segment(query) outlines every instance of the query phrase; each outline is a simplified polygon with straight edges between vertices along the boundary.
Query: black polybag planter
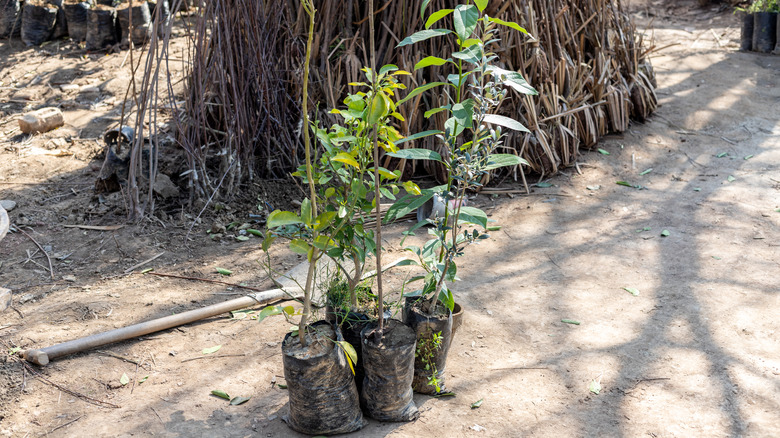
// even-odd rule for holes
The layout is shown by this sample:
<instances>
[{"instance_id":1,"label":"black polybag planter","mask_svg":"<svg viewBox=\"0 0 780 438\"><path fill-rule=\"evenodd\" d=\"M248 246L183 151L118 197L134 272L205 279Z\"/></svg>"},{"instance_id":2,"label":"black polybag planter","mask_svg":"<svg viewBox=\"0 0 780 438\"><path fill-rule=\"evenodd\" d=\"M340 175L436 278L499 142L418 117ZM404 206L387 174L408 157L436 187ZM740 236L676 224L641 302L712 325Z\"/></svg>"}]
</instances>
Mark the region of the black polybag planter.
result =
<instances>
[{"instance_id":1,"label":"black polybag planter","mask_svg":"<svg viewBox=\"0 0 780 438\"><path fill-rule=\"evenodd\" d=\"M326 316L327 320L333 322L340 327L344 339L352 345L357 354L357 360L354 366L354 376L358 394L363 394L361 392L364 376L364 367L362 355L362 345L361 332L370 321L370 318L365 314L357 312L347 312L341 309L334 309L330 304L326 308Z\"/></svg>"},{"instance_id":2,"label":"black polybag planter","mask_svg":"<svg viewBox=\"0 0 780 438\"><path fill-rule=\"evenodd\" d=\"M116 16L116 10L111 7L102 5L98 5L88 11L88 20L86 38L86 50L98 50L116 44L115 24Z\"/></svg>"},{"instance_id":3,"label":"black polybag planter","mask_svg":"<svg viewBox=\"0 0 780 438\"><path fill-rule=\"evenodd\" d=\"M743 13L742 18L741 34L740 51L751 51L753 48L754 19L753 14Z\"/></svg>"},{"instance_id":4,"label":"black polybag planter","mask_svg":"<svg viewBox=\"0 0 780 438\"><path fill-rule=\"evenodd\" d=\"M134 45L142 45L151 38L152 27L151 26L151 16L147 2L143 2L130 8L129 5L125 5L117 10L117 17L120 25L121 35L121 46L128 46L131 39ZM132 24L133 28L132 35L130 33L130 18L132 8Z\"/></svg>"},{"instance_id":5,"label":"black polybag planter","mask_svg":"<svg viewBox=\"0 0 780 438\"><path fill-rule=\"evenodd\" d=\"M58 8L50 4L38 1L27 1L24 5L22 16L21 35L22 41L28 46L39 45L51 38L57 18Z\"/></svg>"},{"instance_id":6,"label":"black polybag planter","mask_svg":"<svg viewBox=\"0 0 780 438\"><path fill-rule=\"evenodd\" d=\"M415 357L413 388L414 392L425 394L434 394L446 392L444 374L448 352L452 341L452 314L448 309L446 316L434 311L434 315L429 315L421 309L419 297L407 297L403 312L404 322L415 331L418 345L432 338L433 334L440 332L442 337L441 347L434 352L434 362L436 369L436 376L439 381L440 390L438 392L435 386L429 384L429 380L434 374L433 370L427 370L426 366L419 357Z\"/></svg>"},{"instance_id":7,"label":"black polybag planter","mask_svg":"<svg viewBox=\"0 0 780 438\"><path fill-rule=\"evenodd\" d=\"M289 404L289 415L284 419L292 430L311 435L332 435L353 432L363 428L366 423L361 412L353 375L344 352L334 341L343 341L340 330L324 320L310 326L306 336L310 343L307 354L301 354L300 339L288 332L282 344L284 374L288 386Z\"/></svg>"},{"instance_id":8,"label":"black polybag planter","mask_svg":"<svg viewBox=\"0 0 780 438\"><path fill-rule=\"evenodd\" d=\"M87 33L88 13L91 6L90 2L86 1L70 1L66 0L63 5L68 28L69 37L74 41L80 42L85 40Z\"/></svg>"},{"instance_id":9,"label":"black polybag planter","mask_svg":"<svg viewBox=\"0 0 780 438\"><path fill-rule=\"evenodd\" d=\"M407 422L419 418L419 412L413 400L412 383L414 379L414 370L416 335L412 329L397 320L391 319L386 322L381 340L376 341L372 335L377 325L376 321L366 325L361 334L363 361L365 369L365 378L362 387L362 398L363 406L369 416L380 421Z\"/></svg>"},{"instance_id":10,"label":"black polybag planter","mask_svg":"<svg viewBox=\"0 0 780 438\"><path fill-rule=\"evenodd\" d=\"M754 14L753 45L753 50L762 53L769 53L775 48L776 40L778 14L775 12L759 12Z\"/></svg>"},{"instance_id":11,"label":"black polybag planter","mask_svg":"<svg viewBox=\"0 0 780 438\"><path fill-rule=\"evenodd\" d=\"M773 51L774 54L780 54L780 14L778 14L776 25L776 43L775 47Z\"/></svg>"},{"instance_id":12,"label":"black polybag planter","mask_svg":"<svg viewBox=\"0 0 780 438\"><path fill-rule=\"evenodd\" d=\"M20 35L21 31L22 9L19 0L0 0L0 38L13 37L17 37Z\"/></svg>"}]
</instances>

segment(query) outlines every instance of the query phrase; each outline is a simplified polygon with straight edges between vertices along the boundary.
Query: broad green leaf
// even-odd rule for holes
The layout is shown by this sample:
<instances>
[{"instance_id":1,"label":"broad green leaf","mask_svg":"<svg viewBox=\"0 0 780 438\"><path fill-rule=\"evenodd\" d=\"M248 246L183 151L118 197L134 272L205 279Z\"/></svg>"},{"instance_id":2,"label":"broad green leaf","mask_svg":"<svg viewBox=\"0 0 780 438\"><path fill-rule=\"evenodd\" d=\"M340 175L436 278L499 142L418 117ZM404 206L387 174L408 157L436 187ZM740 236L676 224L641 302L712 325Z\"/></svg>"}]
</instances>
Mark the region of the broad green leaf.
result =
<instances>
[{"instance_id":1,"label":"broad green leaf","mask_svg":"<svg viewBox=\"0 0 780 438\"><path fill-rule=\"evenodd\" d=\"M433 135L442 134L442 131L436 130L429 130L427 131L423 131L401 139L393 143L397 146L405 143Z\"/></svg>"},{"instance_id":2,"label":"broad green leaf","mask_svg":"<svg viewBox=\"0 0 780 438\"><path fill-rule=\"evenodd\" d=\"M592 380L589 386L589 391L597 395L599 394L602 388L599 382L595 380Z\"/></svg>"},{"instance_id":3,"label":"broad green leaf","mask_svg":"<svg viewBox=\"0 0 780 438\"><path fill-rule=\"evenodd\" d=\"M437 187L438 188L422 190L422 194L418 196L412 195L406 195L394 203L388 210L385 216L385 223L391 222L415 210L432 198L436 190L440 191L445 189L441 186Z\"/></svg>"},{"instance_id":4,"label":"broad green leaf","mask_svg":"<svg viewBox=\"0 0 780 438\"><path fill-rule=\"evenodd\" d=\"M409 194L416 195L421 195L421 191L418 185L415 183L411 181L407 181L403 183L404 190L405 189Z\"/></svg>"},{"instance_id":5,"label":"broad green leaf","mask_svg":"<svg viewBox=\"0 0 780 438\"><path fill-rule=\"evenodd\" d=\"M128 384L130 380L126 373L123 373L121 377L120 378L120 383L123 387L124 386Z\"/></svg>"},{"instance_id":6,"label":"broad green leaf","mask_svg":"<svg viewBox=\"0 0 780 438\"><path fill-rule=\"evenodd\" d=\"M369 103L368 112L366 118L366 122L371 125L377 124L384 117L388 110L387 99L383 92L378 92L372 99L370 105Z\"/></svg>"},{"instance_id":7,"label":"broad green leaf","mask_svg":"<svg viewBox=\"0 0 780 438\"><path fill-rule=\"evenodd\" d=\"M570 319L561 319L561 322L568 324L576 325L580 325L581 324L580 321L578 321Z\"/></svg>"},{"instance_id":8,"label":"broad green leaf","mask_svg":"<svg viewBox=\"0 0 780 438\"><path fill-rule=\"evenodd\" d=\"M321 214L317 217L315 221L316 225L314 227L315 231L320 231L324 229L328 226L335 220L337 213L334 211L328 211Z\"/></svg>"},{"instance_id":9,"label":"broad green leaf","mask_svg":"<svg viewBox=\"0 0 780 438\"><path fill-rule=\"evenodd\" d=\"M317 248L323 251L327 251L332 248L336 246L335 242L326 235L320 235L313 241L312 245Z\"/></svg>"},{"instance_id":10,"label":"broad green leaf","mask_svg":"<svg viewBox=\"0 0 780 438\"><path fill-rule=\"evenodd\" d=\"M732 182L736 180L735 176L729 175L727 179L728 182Z\"/></svg>"},{"instance_id":11,"label":"broad green leaf","mask_svg":"<svg viewBox=\"0 0 780 438\"><path fill-rule=\"evenodd\" d=\"M434 56L427 56L418 62L414 67L415 71L421 68L424 68L432 65L436 66L440 66L446 63L447 60Z\"/></svg>"},{"instance_id":12,"label":"broad green leaf","mask_svg":"<svg viewBox=\"0 0 780 438\"><path fill-rule=\"evenodd\" d=\"M665 229L661 232L661 236L663 237L667 237L670 236L670 231Z\"/></svg>"},{"instance_id":13,"label":"broad green leaf","mask_svg":"<svg viewBox=\"0 0 780 438\"><path fill-rule=\"evenodd\" d=\"M413 44L435 37L450 34L453 32L447 29L431 29L417 32L406 38L399 43L396 47L402 47L408 45Z\"/></svg>"},{"instance_id":14,"label":"broad green leaf","mask_svg":"<svg viewBox=\"0 0 780 438\"><path fill-rule=\"evenodd\" d=\"M284 311L278 306L267 306L259 313L257 318L258 322L260 322L269 316L277 315L282 313Z\"/></svg>"},{"instance_id":15,"label":"broad green leaf","mask_svg":"<svg viewBox=\"0 0 780 438\"><path fill-rule=\"evenodd\" d=\"M227 400L231 400L230 396L224 391L220 390L213 390L212 389L211 394L224 399Z\"/></svg>"},{"instance_id":16,"label":"broad green leaf","mask_svg":"<svg viewBox=\"0 0 780 438\"><path fill-rule=\"evenodd\" d=\"M435 23L448 15L453 12L453 9L441 9L431 14L425 24L425 29L429 29Z\"/></svg>"},{"instance_id":17,"label":"broad green leaf","mask_svg":"<svg viewBox=\"0 0 780 438\"><path fill-rule=\"evenodd\" d=\"M639 296L640 292L635 288L627 287L623 287L623 289L635 296Z\"/></svg>"},{"instance_id":18,"label":"broad green leaf","mask_svg":"<svg viewBox=\"0 0 780 438\"><path fill-rule=\"evenodd\" d=\"M270 233L268 233L265 237L262 243L261 248L262 250L267 252L270 248L270 247L277 238L278 237L274 236Z\"/></svg>"},{"instance_id":19,"label":"broad green leaf","mask_svg":"<svg viewBox=\"0 0 780 438\"><path fill-rule=\"evenodd\" d=\"M274 228L294 224L298 224L302 223L301 218L292 212L276 210L268 216L266 224L267 228Z\"/></svg>"},{"instance_id":20,"label":"broad green leaf","mask_svg":"<svg viewBox=\"0 0 780 438\"><path fill-rule=\"evenodd\" d=\"M222 345L217 345L217 346L206 348L204 348L201 353L205 355L214 353L220 349L221 349Z\"/></svg>"},{"instance_id":21,"label":"broad green leaf","mask_svg":"<svg viewBox=\"0 0 780 438\"><path fill-rule=\"evenodd\" d=\"M311 225L313 220L312 215L312 205L311 201L307 198L302 201L301 208L301 219L305 225Z\"/></svg>"},{"instance_id":22,"label":"broad green leaf","mask_svg":"<svg viewBox=\"0 0 780 438\"><path fill-rule=\"evenodd\" d=\"M460 208L460 213L458 217L458 221L466 221L464 222L480 225L484 228L487 228L487 224L488 220L487 216L485 212L477 208L464 206Z\"/></svg>"},{"instance_id":23,"label":"broad green leaf","mask_svg":"<svg viewBox=\"0 0 780 438\"><path fill-rule=\"evenodd\" d=\"M525 34L528 34L527 30L522 27L518 24L514 22L508 22L497 18L491 17L489 17L489 21L490 21L497 24L505 26L521 32Z\"/></svg>"},{"instance_id":24,"label":"broad green leaf","mask_svg":"<svg viewBox=\"0 0 780 438\"><path fill-rule=\"evenodd\" d=\"M480 12L484 12L489 2L489 0L474 0L475 5L476 5Z\"/></svg>"},{"instance_id":25,"label":"broad green leaf","mask_svg":"<svg viewBox=\"0 0 780 438\"><path fill-rule=\"evenodd\" d=\"M245 403L251 399L251 395L250 397L244 397L238 396L230 400L230 405L232 405L236 406Z\"/></svg>"},{"instance_id":26,"label":"broad green leaf","mask_svg":"<svg viewBox=\"0 0 780 438\"><path fill-rule=\"evenodd\" d=\"M470 63L475 64L482 58L483 52L481 46L476 44L470 46L464 50L452 53L452 58L460 59Z\"/></svg>"},{"instance_id":27,"label":"broad green leaf","mask_svg":"<svg viewBox=\"0 0 780 438\"><path fill-rule=\"evenodd\" d=\"M242 235L238 235L240 236L236 236L236 240L241 241L248 241L250 238L248 236Z\"/></svg>"},{"instance_id":28,"label":"broad green leaf","mask_svg":"<svg viewBox=\"0 0 780 438\"><path fill-rule=\"evenodd\" d=\"M215 271L220 274L223 275L227 276L232 274L233 272L227 269L226 269L218 267L214 269L216 270Z\"/></svg>"},{"instance_id":29,"label":"broad green leaf","mask_svg":"<svg viewBox=\"0 0 780 438\"><path fill-rule=\"evenodd\" d=\"M414 97L432 88L442 85L448 85L443 82L433 82L426 84L422 85L414 89L410 92L403 98L397 102L398 107L399 106Z\"/></svg>"},{"instance_id":30,"label":"broad green leaf","mask_svg":"<svg viewBox=\"0 0 780 438\"><path fill-rule=\"evenodd\" d=\"M493 154L488 157L488 165L482 170L490 170L503 167L511 166L524 165L528 165L528 162L522 158L516 155L510 154Z\"/></svg>"},{"instance_id":31,"label":"broad green leaf","mask_svg":"<svg viewBox=\"0 0 780 438\"><path fill-rule=\"evenodd\" d=\"M392 153L388 153L389 156L403 159L418 160L432 160L442 162L442 156L437 152L429 149L413 148L407 149L401 149L396 152Z\"/></svg>"},{"instance_id":32,"label":"broad green leaf","mask_svg":"<svg viewBox=\"0 0 780 438\"><path fill-rule=\"evenodd\" d=\"M508 117L494 114L489 114L484 117L484 122L493 124L512 129L516 131L525 132L530 132L527 128L520 123L513 119Z\"/></svg>"},{"instance_id":33,"label":"broad green leaf","mask_svg":"<svg viewBox=\"0 0 780 438\"><path fill-rule=\"evenodd\" d=\"M472 34L476 28L479 17L479 11L474 5L458 5L453 12L453 22L456 33L461 41L467 40Z\"/></svg>"},{"instance_id":34,"label":"broad green leaf","mask_svg":"<svg viewBox=\"0 0 780 438\"><path fill-rule=\"evenodd\" d=\"M396 65L392 64L389 64L382 66L379 71L380 76L390 72L398 71L399 69Z\"/></svg>"},{"instance_id":35,"label":"broad green leaf","mask_svg":"<svg viewBox=\"0 0 780 438\"><path fill-rule=\"evenodd\" d=\"M473 46L473 45L482 43L483 42L479 39L473 38L466 39L468 40L462 42L462 46L463 48L467 48Z\"/></svg>"},{"instance_id":36,"label":"broad green leaf","mask_svg":"<svg viewBox=\"0 0 780 438\"><path fill-rule=\"evenodd\" d=\"M487 70L496 78L503 82L503 84L510 87L521 94L536 95L538 94L537 90L530 86L520 73L493 66L488 66Z\"/></svg>"},{"instance_id":37,"label":"broad green leaf","mask_svg":"<svg viewBox=\"0 0 780 438\"><path fill-rule=\"evenodd\" d=\"M378 170L380 176L389 180L394 180L399 178L399 176L385 168L381 167ZM372 173L373 173L374 169L373 167L368 170Z\"/></svg>"},{"instance_id":38,"label":"broad green leaf","mask_svg":"<svg viewBox=\"0 0 780 438\"><path fill-rule=\"evenodd\" d=\"M484 400L485 399L481 399L471 404L471 408L474 409L479 408L482 404ZM487 3L487 1L484 2Z\"/></svg>"},{"instance_id":39,"label":"broad green leaf","mask_svg":"<svg viewBox=\"0 0 780 438\"><path fill-rule=\"evenodd\" d=\"M298 254L307 255L310 248L309 244L302 240L298 239L295 239L290 242L289 246L292 251Z\"/></svg>"},{"instance_id":40,"label":"broad green leaf","mask_svg":"<svg viewBox=\"0 0 780 438\"><path fill-rule=\"evenodd\" d=\"M345 152L341 152L331 159L333 161L341 162L349 165L355 168L359 169L360 167L358 162L351 156Z\"/></svg>"}]
</instances>

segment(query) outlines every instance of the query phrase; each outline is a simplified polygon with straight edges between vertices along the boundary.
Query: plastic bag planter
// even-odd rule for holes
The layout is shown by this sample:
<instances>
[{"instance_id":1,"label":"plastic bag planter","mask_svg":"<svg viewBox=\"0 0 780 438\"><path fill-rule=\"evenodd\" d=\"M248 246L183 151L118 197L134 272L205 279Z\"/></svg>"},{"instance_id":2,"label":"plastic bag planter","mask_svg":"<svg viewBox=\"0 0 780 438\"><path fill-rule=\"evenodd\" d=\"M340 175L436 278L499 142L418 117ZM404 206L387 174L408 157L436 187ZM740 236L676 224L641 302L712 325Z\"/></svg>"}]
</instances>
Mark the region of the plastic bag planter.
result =
<instances>
[{"instance_id":1,"label":"plastic bag planter","mask_svg":"<svg viewBox=\"0 0 780 438\"><path fill-rule=\"evenodd\" d=\"M57 18L58 8L43 1L39 0L30 0L24 3L22 16L21 35L22 41L28 46L39 45L51 38Z\"/></svg>"},{"instance_id":2,"label":"plastic bag planter","mask_svg":"<svg viewBox=\"0 0 780 438\"><path fill-rule=\"evenodd\" d=\"M284 419L292 430L311 435L332 435L353 432L363 428L366 423L360 410L359 399L352 372L344 352L335 342L343 340L339 329L324 320L310 326L307 334L308 346L302 347L298 336L288 333L282 344L284 374L288 385L289 401L289 415Z\"/></svg>"},{"instance_id":3,"label":"plastic bag planter","mask_svg":"<svg viewBox=\"0 0 780 438\"><path fill-rule=\"evenodd\" d=\"M779 13L777 17L776 30L776 45L772 53L777 55L780 54L780 15Z\"/></svg>"},{"instance_id":4,"label":"plastic bag planter","mask_svg":"<svg viewBox=\"0 0 780 438\"><path fill-rule=\"evenodd\" d=\"M68 26L68 33L70 38L74 41L78 42L85 41L87 33L88 13L92 5L90 1L69 0L65 0L63 6Z\"/></svg>"},{"instance_id":5,"label":"plastic bag planter","mask_svg":"<svg viewBox=\"0 0 780 438\"><path fill-rule=\"evenodd\" d=\"M775 43L776 45L778 13L774 12L759 12L754 14L753 44L752 45L753 50L762 53L768 53L775 49Z\"/></svg>"},{"instance_id":6,"label":"plastic bag planter","mask_svg":"<svg viewBox=\"0 0 780 438\"><path fill-rule=\"evenodd\" d=\"M741 18L742 19L741 30L740 51L744 51L747 52L752 51L753 47L754 19L754 14L742 13Z\"/></svg>"},{"instance_id":7,"label":"plastic bag planter","mask_svg":"<svg viewBox=\"0 0 780 438\"><path fill-rule=\"evenodd\" d=\"M142 45L151 38L152 27L150 10L147 3L144 2L139 5L135 5L131 8L124 5L117 10L117 15L121 31L121 47L128 47L131 40L136 47ZM132 35L130 31L130 15L132 12Z\"/></svg>"},{"instance_id":8,"label":"plastic bag planter","mask_svg":"<svg viewBox=\"0 0 780 438\"><path fill-rule=\"evenodd\" d=\"M0 38L16 37L20 36L21 28L22 12L21 5L19 0L0 0Z\"/></svg>"},{"instance_id":9,"label":"plastic bag planter","mask_svg":"<svg viewBox=\"0 0 780 438\"><path fill-rule=\"evenodd\" d=\"M378 323L373 322L367 325L361 335L365 378L362 387L362 400L367 414L372 418L381 421L406 422L416 420L420 415L413 399L412 383L414 379L414 370L416 335L412 329L397 320L389 319L386 324L382 338L377 341L372 335Z\"/></svg>"},{"instance_id":10,"label":"plastic bag planter","mask_svg":"<svg viewBox=\"0 0 780 438\"><path fill-rule=\"evenodd\" d=\"M86 50L98 50L112 46L117 43L115 30L116 14L116 10L110 6L98 5L88 11L88 20L86 38Z\"/></svg>"},{"instance_id":11,"label":"plastic bag planter","mask_svg":"<svg viewBox=\"0 0 780 438\"><path fill-rule=\"evenodd\" d=\"M354 366L354 377L358 394L362 394L362 386L365 374L362 351L361 332L370 321L369 317L363 313L355 312L347 312L341 309L334 309L330 304L326 308L326 314L327 320L333 322L341 328L342 334L345 340L351 344L357 353L357 360Z\"/></svg>"},{"instance_id":12,"label":"plastic bag planter","mask_svg":"<svg viewBox=\"0 0 780 438\"><path fill-rule=\"evenodd\" d=\"M432 316L422 310L420 300L416 297L407 297L404 308L404 322L412 328L416 334L417 344L414 367L414 379L412 385L414 392L425 394L438 394L446 392L444 374L448 352L452 341L452 313L446 309L446 314L436 311Z\"/></svg>"}]
</instances>

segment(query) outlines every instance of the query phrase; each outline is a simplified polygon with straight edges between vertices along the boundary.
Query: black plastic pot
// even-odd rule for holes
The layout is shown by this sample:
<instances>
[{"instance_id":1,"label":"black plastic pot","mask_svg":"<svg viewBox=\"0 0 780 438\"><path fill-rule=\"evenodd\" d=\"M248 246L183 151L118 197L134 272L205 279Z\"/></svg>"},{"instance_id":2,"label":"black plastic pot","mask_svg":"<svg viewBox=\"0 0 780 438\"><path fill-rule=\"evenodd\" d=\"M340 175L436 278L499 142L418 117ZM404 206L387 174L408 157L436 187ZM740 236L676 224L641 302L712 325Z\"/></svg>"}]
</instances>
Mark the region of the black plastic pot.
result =
<instances>
[{"instance_id":1,"label":"black plastic pot","mask_svg":"<svg viewBox=\"0 0 780 438\"><path fill-rule=\"evenodd\" d=\"M147 3L143 2L130 8L129 5L125 5L117 10L117 16L121 32L121 46L129 46L131 40L135 46L139 46L143 44L151 38L152 27L150 10ZM132 8L132 24L133 28L131 36L130 29L130 18Z\"/></svg>"},{"instance_id":2,"label":"black plastic pot","mask_svg":"<svg viewBox=\"0 0 780 438\"><path fill-rule=\"evenodd\" d=\"M777 33L777 29L778 13L774 12L759 12L754 14L753 45L753 50L762 53L769 53L775 48Z\"/></svg>"},{"instance_id":3,"label":"black plastic pot","mask_svg":"<svg viewBox=\"0 0 780 438\"><path fill-rule=\"evenodd\" d=\"M310 435L331 435L354 432L364 427L366 423L360 409L359 399L352 372L344 352L335 342L343 340L340 330L324 320L310 326L305 335L309 342L306 348L302 348L299 337L288 333L282 344L284 373L288 387L289 401L289 415L283 418L293 430Z\"/></svg>"},{"instance_id":4,"label":"black plastic pot","mask_svg":"<svg viewBox=\"0 0 780 438\"><path fill-rule=\"evenodd\" d=\"M67 23L66 16L63 6L63 0L46 0L51 5L57 7L57 16L51 38L54 39L58 39L64 37L68 35L68 27Z\"/></svg>"},{"instance_id":5,"label":"black plastic pot","mask_svg":"<svg viewBox=\"0 0 780 438\"><path fill-rule=\"evenodd\" d=\"M26 1L23 8L21 31L21 40L28 46L39 45L50 39L53 32L57 17L58 8L42 1Z\"/></svg>"},{"instance_id":6,"label":"black plastic pot","mask_svg":"<svg viewBox=\"0 0 780 438\"><path fill-rule=\"evenodd\" d=\"M412 329L397 320L391 319L386 321L382 338L378 340L372 335L378 323L374 322L367 324L361 334L365 378L362 387L361 399L365 410L370 417L380 421L406 422L416 420L420 415L413 399L412 383L414 379L414 370L416 335Z\"/></svg>"},{"instance_id":7,"label":"black plastic pot","mask_svg":"<svg viewBox=\"0 0 780 438\"><path fill-rule=\"evenodd\" d=\"M742 15L741 36L740 51L751 51L753 47L754 19L753 14L743 13Z\"/></svg>"},{"instance_id":8,"label":"black plastic pot","mask_svg":"<svg viewBox=\"0 0 780 438\"><path fill-rule=\"evenodd\" d=\"M776 43L775 47L773 51L774 54L780 54L780 14L778 14L776 26Z\"/></svg>"},{"instance_id":9,"label":"black plastic pot","mask_svg":"<svg viewBox=\"0 0 780 438\"><path fill-rule=\"evenodd\" d=\"M19 0L0 0L0 38L16 37L20 36L21 28L22 12L21 5Z\"/></svg>"},{"instance_id":10,"label":"black plastic pot","mask_svg":"<svg viewBox=\"0 0 780 438\"><path fill-rule=\"evenodd\" d=\"M86 38L86 50L99 50L113 45L117 42L115 30L116 12L114 8L103 5L98 5L88 11L88 20Z\"/></svg>"},{"instance_id":11,"label":"black plastic pot","mask_svg":"<svg viewBox=\"0 0 780 438\"><path fill-rule=\"evenodd\" d=\"M446 392L444 374L448 352L452 341L452 314L448 309L434 311L433 316L422 310L421 301L416 297L406 297L403 314L405 323L413 329L416 335L417 343L417 352L414 367L414 377L412 385L414 392L425 394L436 394ZM440 346L436 348L431 344L435 334L439 334L441 338ZM426 362L422 357L425 352L430 352L433 356L433 360ZM438 381L438 388L432 382L432 376Z\"/></svg>"},{"instance_id":12,"label":"black plastic pot","mask_svg":"<svg viewBox=\"0 0 780 438\"><path fill-rule=\"evenodd\" d=\"M88 17L88 13L91 6L90 1L69 0L71 1L66 0L63 5L64 12L68 26L68 33L70 38L74 41L80 42L86 40Z\"/></svg>"},{"instance_id":13,"label":"black plastic pot","mask_svg":"<svg viewBox=\"0 0 780 438\"><path fill-rule=\"evenodd\" d=\"M357 360L354 365L355 371L355 382L359 395L362 389L363 381L365 375L362 351L361 332L371 320L366 314L357 312L347 312L341 309L335 310L329 304L326 308L326 319L338 325L341 329L344 339L352 345L358 355Z\"/></svg>"}]
</instances>

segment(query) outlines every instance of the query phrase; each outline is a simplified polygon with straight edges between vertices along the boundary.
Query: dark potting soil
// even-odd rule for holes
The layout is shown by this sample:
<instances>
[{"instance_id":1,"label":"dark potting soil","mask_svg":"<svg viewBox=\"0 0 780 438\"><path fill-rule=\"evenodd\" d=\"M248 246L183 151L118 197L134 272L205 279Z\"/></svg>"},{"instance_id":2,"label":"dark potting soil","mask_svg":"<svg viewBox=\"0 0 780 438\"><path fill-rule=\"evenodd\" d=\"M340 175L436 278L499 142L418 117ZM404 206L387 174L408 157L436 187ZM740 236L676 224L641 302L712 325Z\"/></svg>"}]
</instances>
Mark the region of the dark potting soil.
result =
<instances>
[{"instance_id":1,"label":"dark potting soil","mask_svg":"<svg viewBox=\"0 0 780 438\"><path fill-rule=\"evenodd\" d=\"M86 50L99 50L113 45L117 42L115 30L116 10L111 7L102 5L98 5L88 11L88 20L86 38Z\"/></svg>"},{"instance_id":2,"label":"dark potting soil","mask_svg":"<svg viewBox=\"0 0 780 438\"><path fill-rule=\"evenodd\" d=\"M68 27L65 13L63 7L63 0L47 0L48 3L52 5L57 7L57 16L51 38L54 39L58 39L68 35Z\"/></svg>"},{"instance_id":3,"label":"dark potting soil","mask_svg":"<svg viewBox=\"0 0 780 438\"><path fill-rule=\"evenodd\" d=\"M753 50L762 53L769 53L775 48L777 33L777 29L778 13L772 12L760 12L754 14L753 45Z\"/></svg>"},{"instance_id":4,"label":"dark potting soil","mask_svg":"<svg viewBox=\"0 0 780 438\"><path fill-rule=\"evenodd\" d=\"M23 42L28 46L39 45L51 38L57 18L58 8L40 0L31 0L24 3L22 16L21 37Z\"/></svg>"},{"instance_id":5,"label":"dark potting soil","mask_svg":"<svg viewBox=\"0 0 780 438\"><path fill-rule=\"evenodd\" d=\"M754 19L753 14L744 13L742 17L740 51L752 51L753 46Z\"/></svg>"},{"instance_id":6,"label":"dark potting soil","mask_svg":"<svg viewBox=\"0 0 780 438\"><path fill-rule=\"evenodd\" d=\"M91 6L90 2L86 1L70 0L65 0L63 7L68 25L68 33L70 38L75 41L83 41L86 39L88 19L88 12Z\"/></svg>"},{"instance_id":7,"label":"dark potting soil","mask_svg":"<svg viewBox=\"0 0 780 438\"><path fill-rule=\"evenodd\" d=\"M360 406L359 399L352 372L345 354L336 342L344 340L339 329L334 329L330 323L323 321L311 325L306 340L311 339L311 344L302 348L299 337L288 333L282 344L284 374L288 386L289 404L289 415L283 418L292 429L302 433L313 435L332 435L353 432L362 428L366 425Z\"/></svg>"},{"instance_id":8,"label":"dark potting soil","mask_svg":"<svg viewBox=\"0 0 780 438\"><path fill-rule=\"evenodd\" d=\"M414 330L399 321L391 319L386 322L381 339L377 340L373 334L377 326L376 321L366 325L361 335L363 347L363 359L365 371L361 402L369 416L380 421L413 421L419 417L419 412L413 398L412 383L414 379L414 371L416 336Z\"/></svg>"},{"instance_id":9,"label":"dark potting soil","mask_svg":"<svg viewBox=\"0 0 780 438\"><path fill-rule=\"evenodd\" d=\"M0 0L0 38L13 37L18 37L21 32L22 10L21 5L19 0Z\"/></svg>"}]
</instances>

